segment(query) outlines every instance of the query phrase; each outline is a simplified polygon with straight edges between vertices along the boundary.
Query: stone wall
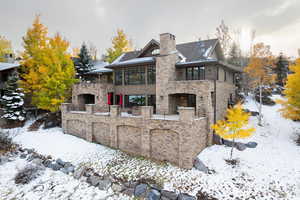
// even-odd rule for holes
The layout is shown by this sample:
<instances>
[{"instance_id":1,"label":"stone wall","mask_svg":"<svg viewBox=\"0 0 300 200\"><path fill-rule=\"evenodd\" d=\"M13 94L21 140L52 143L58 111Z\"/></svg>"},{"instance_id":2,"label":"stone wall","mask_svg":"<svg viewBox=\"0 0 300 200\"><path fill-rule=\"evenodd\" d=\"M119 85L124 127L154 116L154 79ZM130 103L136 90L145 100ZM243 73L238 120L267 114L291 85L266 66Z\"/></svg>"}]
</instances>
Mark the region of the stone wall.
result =
<instances>
[{"instance_id":1,"label":"stone wall","mask_svg":"<svg viewBox=\"0 0 300 200\"><path fill-rule=\"evenodd\" d=\"M153 114L153 109L150 105L141 107L141 116L121 116L120 110L120 106L111 106L109 113L94 113L94 105L86 105L86 112L70 111L71 104L62 104L62 127L65 133L71 134L85 139L91 142L95 142L125 151L131 154L144 156L156 160L170 162L183 168L192 168L194 159L207 145L210 138L208 134L207 117L196 118L194 108L179 108L179 119L166 119L164 120Z\"/></svg>"}]
</instances>

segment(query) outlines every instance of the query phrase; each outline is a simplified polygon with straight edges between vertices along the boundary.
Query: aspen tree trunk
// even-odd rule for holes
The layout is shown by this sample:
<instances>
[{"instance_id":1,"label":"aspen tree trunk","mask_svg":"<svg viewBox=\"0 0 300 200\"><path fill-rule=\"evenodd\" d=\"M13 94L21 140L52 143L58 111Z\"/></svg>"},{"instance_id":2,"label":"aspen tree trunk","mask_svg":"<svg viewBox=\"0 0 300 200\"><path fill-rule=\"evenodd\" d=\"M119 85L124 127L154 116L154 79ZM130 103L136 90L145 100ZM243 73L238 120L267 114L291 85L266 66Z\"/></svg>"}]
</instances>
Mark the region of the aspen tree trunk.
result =
<instances>
[{"instance_id":1,"label":"aspen tree trunk","mask_svg":"<svg viewBox=\"0 0 300 200\"><path fill-rule=\"evenodd\" d=\"M232 160L233 152L234 147L235 143L234 137L232 140L232 146L230 156L230 160Z\"/></svg>"},{"instance_id":2,"label":"aspen tree trunk","mask_svg":"<svg viewBox=\"0 0 300 200\"><path fill-rule=\"evenodd\" d=\"M261 126L262 126L262 86L260 82L259 89L259 96L260 100L259 104L260 102L259 107L259 114L258 125Z\"/></svg>"}]
</instances>

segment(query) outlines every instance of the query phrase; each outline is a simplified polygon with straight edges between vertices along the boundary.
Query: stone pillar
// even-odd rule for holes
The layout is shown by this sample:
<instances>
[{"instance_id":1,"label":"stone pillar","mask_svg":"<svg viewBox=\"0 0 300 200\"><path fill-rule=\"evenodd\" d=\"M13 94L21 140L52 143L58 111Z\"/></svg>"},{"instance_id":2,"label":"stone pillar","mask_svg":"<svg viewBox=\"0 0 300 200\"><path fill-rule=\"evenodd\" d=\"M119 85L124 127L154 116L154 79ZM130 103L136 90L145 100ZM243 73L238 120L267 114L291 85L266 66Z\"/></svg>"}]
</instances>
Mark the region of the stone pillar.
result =
<instances>
[{"instance_id":1,"label":"stone pillar","mask_svg":"<svg viewBox=\"0 0 300 200\"><path fill-rule=\"evenodd\" d=\"M87 114L93 114L94 112L94 104L87 104L85 105Z\"/></svg>"},{"instance_id":2,"label":"stone pillar","mask_svg":"<svg viewBox=\"0 0 300 200\"><path fill-rule=\"evenodd\" d=\"M153 107L151 106L142 106L141 109L141 113L143 118L146 119L151 119L151 118L153 114Z\"/></svg>"},{"instance_id":3,"label":"stone pillar","mask_svg":"<svg viewBox=\"0 0 300 200\"><path fill-rule=\"evenodd\" d=\"M67 131L67 123L66 114L69 112L71 104L69 103L63 103L61 106L61 110L62 124L62 128L64 133L67 133L68 129Z\"/></svg>"},{"instance_id":4,"label":"stone pillar","mask_svg":"<svg viewBox=\"0 0 300 200\"><path fill-rule=\"evenodd\" d=\"M121 113L120 108L120 106L118 105L111 105L110 108L110 116L113 117L119 117Z\"/></svg>"},{"instance_id":5,"label":"stone pillar","mask_svg":"<svg viewBox=\"0 0 300 200\"><path fill-rule=\"evenodd\" d=\"M179 107L178 110L180 118L180 121L186 121L184 122L192 121L195 117L195 111L194 107Z\"/></svg>"}]
</instances>

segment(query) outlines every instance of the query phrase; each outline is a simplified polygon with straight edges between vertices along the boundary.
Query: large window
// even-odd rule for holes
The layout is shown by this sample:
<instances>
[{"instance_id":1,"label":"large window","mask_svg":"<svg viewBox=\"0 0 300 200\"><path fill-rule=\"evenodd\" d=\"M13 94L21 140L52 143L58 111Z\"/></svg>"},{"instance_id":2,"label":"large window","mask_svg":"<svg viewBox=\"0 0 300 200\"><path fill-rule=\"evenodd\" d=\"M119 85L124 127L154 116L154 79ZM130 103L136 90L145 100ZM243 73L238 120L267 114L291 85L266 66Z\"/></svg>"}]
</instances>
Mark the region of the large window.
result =
<instances>
[{"instance_id":1,"label":"large window","mask_svg":"<svg viewBox=\"0 0 300 200\"><path fill-rule=\"evenodd\" d=\"M122 78L123 74L122 76L122 71L120 70L116 70L115 73L115 85L122 85Z\"/></svg>"},{"instance_id":2,"label":"large window","mask_svg":"<svg viewBox=\"0 0 300 200\"><path fill-rule=\"evenodd\" d=\"M204 80L205 78L205 68L202 66L198 67L190 67L186 68L186 80Z\"/></svg>"},{"instance_id":3,"label":"large window","mask_svg":"<svg viewBox=\"0 0 300 200\"><path fill-rule=\"evenodd\" d=\"M125 107L128 108L135 106L145 106L146 104L146 100L145 95L125 95Z\"/></svg>"},{"instance_id":4,"label":"large window","mask_svg":"<svg viewBox=\"0 0 300 200\"><path fill-rule=\"evenodd\" d=\"M155 84L156 80L156 68L153 66L148 66L147 69L147 76L148 76L147 78L148 84Z\"/></svg>"},{"instance_id":5,"label":"large window","mask_svg":"<svg viewBox=\"0 0 300 200\"><path fill-rule=\"evenodd\" d=\"M125 85L138 85L145 84L145 67L130 67L132 68L125 69L124 75L125 81Z\"/></svg>"}]
</instances>

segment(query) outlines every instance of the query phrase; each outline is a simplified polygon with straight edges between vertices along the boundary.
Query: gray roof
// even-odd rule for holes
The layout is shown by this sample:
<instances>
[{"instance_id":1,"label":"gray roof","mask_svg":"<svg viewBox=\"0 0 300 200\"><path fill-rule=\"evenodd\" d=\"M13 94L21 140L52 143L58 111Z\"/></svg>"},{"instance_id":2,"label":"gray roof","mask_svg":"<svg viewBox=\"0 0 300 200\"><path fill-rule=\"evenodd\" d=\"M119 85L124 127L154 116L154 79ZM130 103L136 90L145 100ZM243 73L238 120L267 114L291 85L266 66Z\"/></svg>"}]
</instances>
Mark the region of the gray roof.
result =
<instances>
[{"instance_id":1,"label":"gray roof","mask_svg":"<svg viewBox=\"0 0 300 200\"><path fill-rule=\"evenodd\" d=\"M94 69L90 72L86 73L88 74L92 74L103 73L112 72L112 70L107 68L104 68L108 65L110 64L108 62L100 61L95 61L97 62L93 62L93 67Z\"/></svg>"},{"instance_id":2,"label":"gray roof","mask_svg":"<svg viewBox=\"0 0 300 200\"><path fill-rule=\"evenodd\" d=\"M178 44L176 45L176 49L186 58L186 62L196 61L197 60L206 59L217 44L218 40L216 39L212 39L210 40L206 40L193 42ZM118 62L121 62L136 58L140 55L141 51L140 49L139 51L135 51L127 52L123 55L121 59L118 60Z\"/></svg>"},{"instance_id":3,"label":"gray roof","mask_svg":"<svg viewBox=\"0 0 300 200\"><path fill-rule=\"evenodd\" d=\"M0 62L0 71L8 70L11 69L19 67L21 65L17 62L12 63L8 63Z\"/></svg>"}]
</instances>

